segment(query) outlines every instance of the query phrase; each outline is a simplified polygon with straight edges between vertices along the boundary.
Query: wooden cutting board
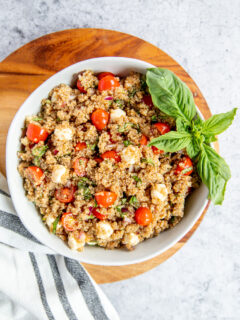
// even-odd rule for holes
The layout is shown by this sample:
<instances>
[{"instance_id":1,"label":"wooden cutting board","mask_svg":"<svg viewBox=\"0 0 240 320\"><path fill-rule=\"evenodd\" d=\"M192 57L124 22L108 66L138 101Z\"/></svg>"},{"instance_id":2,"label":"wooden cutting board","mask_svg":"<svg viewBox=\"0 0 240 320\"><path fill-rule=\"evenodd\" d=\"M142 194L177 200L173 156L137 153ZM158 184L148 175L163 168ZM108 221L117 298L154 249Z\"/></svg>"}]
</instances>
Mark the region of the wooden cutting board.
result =
<instances>
[{"instance_id":1,"label":"wooden cutting board","mask_svg":"<svg viewBox=\"0 0 240 320\"><path fill-rule=\"evenodd\" d=\"M0 63L0 171L5 173L5 145L8 128L16 112L27 97L34 90L43 82L56 72L70 65L83 60L96 57L111 56L120 56L140 59L148 62L160 67L168 68L174 72L189 86L193 93L196 105L198 106L205 118L211 117L211 113L205 100L197 86L191 78L181 66L163 51L147 42L131 35L114 31L99 29L74 29L57 32L47 35L30 42L11 54ZM191 236L198 227L204 216L209 206L209 202L200 218L191 230L174 246L162 254L145 262L132 265L117 267L109 267L84 264L84 265L95 280L99 283L107 283L130 278L147 271L164 262L181 248Z\"/></svg>"}]
</instances>

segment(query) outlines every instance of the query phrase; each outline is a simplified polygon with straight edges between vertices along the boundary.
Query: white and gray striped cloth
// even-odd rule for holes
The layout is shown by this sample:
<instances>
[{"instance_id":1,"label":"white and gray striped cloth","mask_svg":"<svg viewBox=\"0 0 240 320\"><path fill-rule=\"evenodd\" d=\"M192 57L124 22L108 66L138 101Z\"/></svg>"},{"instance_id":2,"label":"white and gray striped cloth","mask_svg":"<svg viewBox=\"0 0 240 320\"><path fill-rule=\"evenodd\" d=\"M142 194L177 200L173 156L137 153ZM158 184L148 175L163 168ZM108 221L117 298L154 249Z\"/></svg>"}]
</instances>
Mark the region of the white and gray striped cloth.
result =
<instances>
[{"instance_id":1,"label":"white and gray striped cloth","mask_svg":"<svg viewBox=\"0 0 240 320\"><path fill-rule=\"evenodd\" d=\"M41 244L22 224L13 207L7 185L6 179L0 173L0 320L33 320L37 319L62 320L84 320L93 319L102 320L109 319L111 320L120 319L116 311L102 291L96 284L79 262L75 260L55 254L52 250Z\"/></svg>"}]
</instances>

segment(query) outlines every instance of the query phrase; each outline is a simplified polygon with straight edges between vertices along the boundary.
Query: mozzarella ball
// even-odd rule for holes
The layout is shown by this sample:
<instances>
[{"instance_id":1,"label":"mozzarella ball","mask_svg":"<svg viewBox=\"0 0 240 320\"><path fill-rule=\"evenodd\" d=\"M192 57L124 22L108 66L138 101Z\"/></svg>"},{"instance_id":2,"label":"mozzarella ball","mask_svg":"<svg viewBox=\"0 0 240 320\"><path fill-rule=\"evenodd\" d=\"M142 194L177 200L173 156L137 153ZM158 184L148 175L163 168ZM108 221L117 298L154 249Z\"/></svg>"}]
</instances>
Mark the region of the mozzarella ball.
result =
<instances>
[{"instance_id":1,"label":"mozzarella ball","mask_svg":"<svg viewBox=\"0 0 240 320\"><path fill-rule=\"evenodd\" d=\"M73 250L77 250L82 251L85 244L86 236L84 232L75 231L68 234L68 243L69 247Z\"/></svg>"},{"instance_id":2,"label":"mozzarella ball","mask_svg":"<svg viewBox=\"0 0 240 320\"><path fill-rule=\"evenodd\" d=\"M73 132L71 128L56 128L54 132L56 138L61 141L68 141L72 140L73 134Z\"/></svg>"},{"instance_id":3,"label":"mozzarella ball","mask_svg":"<svg viewBox=\"0 0 240 320\"><path fill-rule=\"evenodd\" d=\"M68 171L66 167L62 165L54 165L52 173L52 181L55 183L65 183L66 181L66 179L68 175Z\"/></svg>"},{"instance_id":4,"label":"mozzarella ball","mask_svg":"<svg viewBox=\"0 0 240 320\"><path fill-rule=\"evenodd\" d=\"M132 246L136 246L140 241L139 237L134 233L130 233L129 238L129 244Z\"/></svg>"},{"instance_id":5,"label":"mozzarella ball","mask_svg":"<svg viewBox=\"0 0 240 320\"><path fill-rule=\"evenodd\" d=\"M138 147L130 145L122 151L121 156L122 161L130 165L133 164L134 164L140 161L141 153L140 149Z\"/></svg>"},{"instance_id":6,"label":"mozzarella ball","mask_svg":"<svg viewBox=\"0 0 240 320\"><path fill-rule=\"evenodd\" d=\"M125 117L126 115L125 111L121 110L123 109L118 108L118 109L111 110L110 117L111 121L114 122L118 120L122 117Z\"/></svg>"}]
</instances>

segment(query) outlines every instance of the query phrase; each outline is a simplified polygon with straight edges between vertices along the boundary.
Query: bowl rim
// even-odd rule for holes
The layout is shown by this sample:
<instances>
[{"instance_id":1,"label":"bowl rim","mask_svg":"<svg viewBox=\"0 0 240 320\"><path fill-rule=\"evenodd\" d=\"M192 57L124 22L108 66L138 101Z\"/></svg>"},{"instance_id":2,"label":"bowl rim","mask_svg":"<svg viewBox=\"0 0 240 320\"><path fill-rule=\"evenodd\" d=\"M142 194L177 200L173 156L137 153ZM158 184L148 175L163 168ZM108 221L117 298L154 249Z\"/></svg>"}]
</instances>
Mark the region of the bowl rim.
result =
<instances>
[{"instance_id":1,"label":"bowl rim","mask_svg":"<svg viewBox=\"0 0 240 320\"><path fill-rule=\"evenodd\" d=\"M9 189L13 204L14 207L21 221L27 230L32 234L44 245L53 250L58 254L63 254L57 251L52 244L48 244L40 238L30 230L26 223L21 212L18 207L17 200L15 192L17 191L14 187L14 176L11 171L10 150L10 139L14 134L15 124L19 115L22 111L22 108L39 89L51 82L53 78L57 78L60 74L64 72L75 68L82 63L93 62L109 61L116 60L116 62L126 62L128 61L147 64L150 67L157 67L143 60L125 57L107 56L109 57L100 57L83 60L68 66L61 70L51 76L46 80L31 93L24 101L16 112L8 130L7 138L6 143L6 172ZM95 261L90 259L82 258L81 255L81 251L79 254L79 258L75 258L81 262L95 265L110 266L121 266L134 264L142 262L148 260L157 256L168 250L189 232L200 217L210 201L206 198L201 205L195 217L191 219L191 222L186 225L182 232L171 241L162 249L156 250L152 253L145 254L142 258L131 259L131 261L127 261L117 262L113 261L109 262L103 261ZM73 258L71 254L72 250L68 248L67 252L63 253L65 257ZM197 106L196 106L199 114L201 118L204 118L201 112ZM19 135L16 135L16 138L19 139ZM98 248L102 250L105 248ZM74 73L72 71L72 76ZM17 151L16 156L17 158Z\"/></svg>"}]
</instances>

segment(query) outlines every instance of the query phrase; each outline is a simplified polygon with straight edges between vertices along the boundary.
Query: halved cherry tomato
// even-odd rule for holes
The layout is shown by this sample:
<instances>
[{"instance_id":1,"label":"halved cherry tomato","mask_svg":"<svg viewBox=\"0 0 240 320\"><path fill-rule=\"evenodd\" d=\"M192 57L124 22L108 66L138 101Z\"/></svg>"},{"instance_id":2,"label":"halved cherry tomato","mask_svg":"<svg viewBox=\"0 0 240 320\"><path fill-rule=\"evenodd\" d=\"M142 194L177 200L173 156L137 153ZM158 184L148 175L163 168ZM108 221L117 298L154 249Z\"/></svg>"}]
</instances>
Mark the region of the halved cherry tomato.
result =
<instances>
[{"instance_id":1,"label":"halved cherry tomato","mask_svg":"<svg viewBox=\"0 0 240 320\"><path fill-rule=\"evenodd\" d=\"M93 159L98 163L100 163L104 160L101 158L96 157L96 158Z\"/></svg>"},{"instance_id":2,"label":"halved cherry tomato","mask_svg":"<svg viewBox=\"0 0 240 320\"><path fill-rule=\"evenodd\" d=\"M151 108L152 106L153 108L153 104L152 99L150 95L144 95L142 99L143 102Z\"/></svg>"},{"instance_id":3,"label":"halved cherry tomato","mask_svg":"<svg viewBox=\"0 0 240 320\"><path fill-rule=\"evenodd\" d=\"M75 147L75 151L81 151L87 147L87 146L85 142L81 142L77 143Z\"/></svg>"},{"instance_id":4,"label":"halved cherry tomato","mask_svg":"<svg viewBox=\"0 0 240 320\"><path fill-rule=\"evenodd\" d=\"M105 208L109 207L110 206L115 202L117 198L117 194L113 192L107 191L103 191L95 194L95 198L98 204Z\"/></svg>"},{"instance_id":5,"label":"halved cherry tomato","mask_svg":"<svg viewBox=\"0 0 240 320\"><path fill-rule=\"evenodd\" d=\"M99 79L98 88L99 91L110 90L120 86L120 84L118 80L113 76L112 75L108 75L104 77L100 80Z\"/></svg>"},{"instance_id":6,"label":"halved cherry tomato","mask_svg":"<svg viewBox=\"0 0 240 320\"><path fill-rule=\"evenodd\" d=\"M158 154L163 154L164 152L165 151L161 150L154 146L152 146L152 149L153 153L157 155Z\"/></svg>"},{"instance_id":7,"label":"halved cherry tomato","mask_svg":"<svg viewBox=\"0 0 240 320\"><path fill-rule=\"evenodd\" d=\"M106 111L102 109L98 109L94 111L91 116L91 120L93 124L98 130L102 130L103 129L107 126L109 119L109 113Z\"/></svg>"},{"instance_id":8,"label":"halved cherry tomato","mask_svg":"<svg viewBox=\"0 0 240 320\"><path fill-rule=\"evenodd\" d=\"M114 74L110 72L103 72L99 73L97 77L98 77L99 81L100 80L106 76L108 76L109 75L114 77Z\"/></svg>"},{"instance_id":9,"label":"halved cherry tomato","mask_svg":"<svg viewBox=\"0 0 240 320\"><path fill-rule=\"evenodd\" d=\"M148 141L147 137L144 135L143 134L140 140L140 145L147 145Z\"/></svg>"},{"instance_id":10,"label":"halved cherry tomato","mask_svg":"<svg viewBox=\"0 0 240 320\"><path fill-rule=\"evenodd\" d=\"M101 158L106 159L113 159L117 162L120 162L121 161L121 157L120 156L115 150L110 150L112 151L107 151L102 154L101 157Z\"/></svg>"},{"instance_id":11,"label":"halved cherry tomato","mask_svg":"<svg viewBox=\"0 0 240 320\"><path fill-rule=\"evenodd\" d=\"M135 218L136 222L140 225L145 226L149 225L152 221L152 214L150 210L148 208L144 207L141 207L137 209L135 213Z\"/></svg>"},{"instance_id":12,"label":"halved cherry tomato","mask_svg":"<svg viewBox=\"0 0 240 320\"><path fill-rule=\"evenodd\" d=\"M66 212L65 214L64 212L61 218L61 221L64 228L68 231L74 231L76 228L76 221L71 212Z\"/></svg>"},{"instance_id":13,"label":"halved cherry tomato","mask_svg":"<svg viewBox=\"0 0 240 320\"><path fill-rule=\"evenodd\" d=\"M82 85L80 80L77 81L77 86L78 90L82 93L87 93L87 92Z\"/></svg>"},{"instance_id":14,"label":"halved cherry tomato","mask_svg":"<svg viewBox=\"0 0 240 320\"><path fill-rule=\"evenodd\" d=\"M106 215L101 214L99 211L98 212L96 208L95 207L92 211L92 212L97 219L101 220L105 220L106 219Z\"/></svg>"},{"instance_id":15,"label":"halved cherry tomato","mask_svg":"<svg viewBox=\"0 0 240 320\"><path fill-rule=\"evenodd\" d=\"M171 128L170 127L169 125L165 123L162 123L158 122L160 123L155 123L154 125L158 130L161 134L162 135L163 135L169 132Z\"/></svg>"},{"instance_id":16,"label":"halved cherry tomato","mask_svg":"<svg viewBox=\"0 0 240 320\"><path fill-rule=\"evenodd\" d=\"M77 175L81 177L85 175L86 173L86 171L85 170L87 165L88 159L83 157L82 157L75 159L73 163L73 167L74 171Z\"/></svg>"},{"instance_id":17,"label":"halved cherry tomato","mask_svg":"<svg viewBox=\"0 0 240 320\"><path fill-rule=\"evenodd\" d=\"M180 174L182 171L182 174L188 176L186 175L190 175L193 171L193 164L191 160L187 155L186 157L185 157L179 162L175 171L175 174Z\"/></svg>"},{"instance_id":18,"label":"halved cherry tomato","mask_svg":"<svg viewBox=\"0 0 240 320\"><path fill-rule=\"evenodd\" d=\"M26 134L27 138L31 141L35 143L38 143L40 141L45 141L47 139L48 135L48 133L46 129L41 127L42 126L32 123L31 122L28 126Z\"/></svg>"},{"instance_id":19,"label":"halved cherry tomato","mask_svg":"<svg viewBox=\"0 0 240 320\"><path fill-rule=\"evenodd\" d=\"M56 190L55 193L55 198L61 202L64 203L69 203L73 201L74 199L74 195L76 188L72 186L70 187L64 187Z\"/></svg>"},{"instance_id":20,"label":"halved cherry tomato","mask_svg":"<svg viewBox=\"0 0 240 320\"><path fill-rule=\"evenodd\" d=\"M42 182L42 178L44 173L43 172L39 167L35 166L31 166L25 169L25 174L28 179L34 184L36 185L40 185Z\"/></svg>"}]
</instances>

